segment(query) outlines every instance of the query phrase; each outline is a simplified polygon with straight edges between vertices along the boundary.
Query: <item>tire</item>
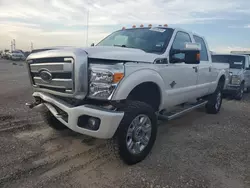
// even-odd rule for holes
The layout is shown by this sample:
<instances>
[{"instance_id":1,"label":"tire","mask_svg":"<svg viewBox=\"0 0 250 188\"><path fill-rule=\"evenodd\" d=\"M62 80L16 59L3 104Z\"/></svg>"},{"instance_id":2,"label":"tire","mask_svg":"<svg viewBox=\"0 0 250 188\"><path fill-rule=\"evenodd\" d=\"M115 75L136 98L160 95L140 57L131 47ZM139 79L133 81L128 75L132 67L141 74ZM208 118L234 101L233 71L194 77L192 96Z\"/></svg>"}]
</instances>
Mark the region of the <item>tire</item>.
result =
<instances>
[{"instance_id":1,"label":"tire","mask_svg":"<svg viewBox=\"0 0 250 188\"><path fill-rule=\"evenodd\" d=\"M116 132L114 139L115 143L114 144L116 151L119 156L126 164L131 165L138 163L145 159L150 152L155 142L157 133L157 118L155 113L152 107L144 102L134 101L130 101L125 104L126 105L118 110L124 112L124 116ZM136 120L140 119L139 120L143 120L147 123L140 124L140 123L136 124ZM140 142L142 150L136 150L138 147ZM150 130L149 125L151 122L151 132L145 130ZM144 144L142 140L145 140ZM145 141L147 144L144 145ZM129 145L132 146L130 149Z\"/></svg>"},{"instance_id":2,"label":"tire","mask_svg":"<svg viewBox=\"0 0 250 188\"><path fill-rule=\"evenodd\" d=\"M206 105L206 112L209 114L217 114L220 110L222 103L222 96L223 84L219 82L219 83L215 91L208 99L208 103Z\"/></svg>"},{"instance_id":3,"label":"tire","mask_svg":"<svg viewBox=\"0 0 250 188\"><path fill-rule=\"evenodd\" d=\"M240 101L243 97L244 89L244 83L241 83L241 84L237 92L236 93L234 99L235 97L235 99Z\"/></svg>"},{"instance_id":4,"label":"tire","mask_svg":"<svg viewBox=\"0 0 250 188\"><path fill-rule=\"evenodd\" d=\"M42 112L42 115L46 123L52 128L58 131L68 129L67 127L54 117L54 115L48 110L44 112Z\"/></svg>"},{"instance_id":5,"label":"tire","mask_svg":"<svg viewBox=\"0 0 250 188\"><path fill-rule=\"evenodd\" d=\"M249 93L250 92L250 88L249 87L247 88L245 93Z\"/></svg>"}]
</instances>

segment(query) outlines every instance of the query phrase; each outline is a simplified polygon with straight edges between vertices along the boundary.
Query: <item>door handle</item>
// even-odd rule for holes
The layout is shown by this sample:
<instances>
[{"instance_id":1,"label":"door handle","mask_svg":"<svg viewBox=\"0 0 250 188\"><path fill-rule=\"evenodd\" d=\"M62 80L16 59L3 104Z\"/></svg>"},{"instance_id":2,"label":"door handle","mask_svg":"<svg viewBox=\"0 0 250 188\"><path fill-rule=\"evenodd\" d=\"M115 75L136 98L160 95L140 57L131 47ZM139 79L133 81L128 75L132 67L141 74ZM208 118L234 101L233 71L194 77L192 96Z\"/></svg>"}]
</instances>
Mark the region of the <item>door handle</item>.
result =
<instances>
[{"instance_id":1,"label":"door handle","mask_svg":"<svg viewBox=\"0 0 250 188\"><path fill-rule=\"evenodd\" d=\"M209 72L211 72L212 68L213 67L209 67Z\"/></svg>"},{"instance_id":2,"label":"door handle","mask_svg":"<svg viewBox=\"0 0 250 188\"><path fill-rule=\"evenodd\" d=\"M193 66L195 67L191 67L196 71L194 72L198 72L198 66Z\"/></svg>"}]
</instances>

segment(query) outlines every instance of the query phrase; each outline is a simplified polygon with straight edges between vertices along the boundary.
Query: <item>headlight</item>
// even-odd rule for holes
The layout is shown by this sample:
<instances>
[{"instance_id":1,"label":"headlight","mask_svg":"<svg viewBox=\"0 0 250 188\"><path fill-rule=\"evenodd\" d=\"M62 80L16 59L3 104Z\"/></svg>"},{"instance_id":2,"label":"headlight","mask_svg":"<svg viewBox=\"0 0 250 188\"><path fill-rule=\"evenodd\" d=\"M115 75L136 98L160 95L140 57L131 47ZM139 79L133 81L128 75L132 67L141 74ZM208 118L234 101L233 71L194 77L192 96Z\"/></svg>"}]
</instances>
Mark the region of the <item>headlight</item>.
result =
<instances>
[{"instance_id":1,"label":"headlight","mask_svg":"<svg viewBox=\"0 0 250 188\"><path fill-rule=\"evenodd\" d=\"M241 80L239 76L232 76L232 79L231 84L235 85L239 85L241 82Z\"/></svg>"},{"instance_id":2,"label":"headlight","mask_svg":"<svg viewBox=\"0 0 250 188\"><path fill-rule=\"evenodd\" d=\"M90 65L90 75L89 92L89 96L90 98L101 99L110 99L119 82L121 81L124 76L124 66L121 62L120 64L110 65Z\"/></svg>"}]
</instances>

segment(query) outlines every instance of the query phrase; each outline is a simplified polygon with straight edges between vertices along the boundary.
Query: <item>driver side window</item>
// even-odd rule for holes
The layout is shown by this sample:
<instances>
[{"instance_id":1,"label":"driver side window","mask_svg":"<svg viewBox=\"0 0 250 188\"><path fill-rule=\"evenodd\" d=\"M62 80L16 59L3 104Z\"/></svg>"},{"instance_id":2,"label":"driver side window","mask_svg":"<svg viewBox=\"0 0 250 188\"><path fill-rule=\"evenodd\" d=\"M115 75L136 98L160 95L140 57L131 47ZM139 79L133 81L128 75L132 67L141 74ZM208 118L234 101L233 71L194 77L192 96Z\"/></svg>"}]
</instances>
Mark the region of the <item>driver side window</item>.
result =
<instances>
[{"instance_id":1,"label":"driver side window","mask_svg":"<svg viewBox=\"0 0 250 188\"><path fill-rule=\"evenodd\" d=\"M184 46L186 42L192 42L190 37L188 33L183 32L179 31L179 33L178 31L173 42L171 49L184 49L185 46ZM172 59L183 59L185 58L185 54L183 53L177 53L179 54L175 54L171 57L169 58Z\"/></svg>"}]
</instances>

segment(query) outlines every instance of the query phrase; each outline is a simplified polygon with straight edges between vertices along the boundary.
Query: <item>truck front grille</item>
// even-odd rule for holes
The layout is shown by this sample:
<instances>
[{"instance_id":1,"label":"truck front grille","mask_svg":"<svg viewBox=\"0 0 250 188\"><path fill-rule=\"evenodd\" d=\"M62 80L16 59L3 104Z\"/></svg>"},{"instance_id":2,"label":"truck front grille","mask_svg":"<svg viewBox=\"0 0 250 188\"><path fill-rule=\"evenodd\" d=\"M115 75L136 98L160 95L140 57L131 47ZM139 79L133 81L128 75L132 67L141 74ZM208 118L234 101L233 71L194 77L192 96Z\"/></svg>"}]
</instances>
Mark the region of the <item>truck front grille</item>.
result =
<instances>
[{"instance_id":1,"label":"truck front grille","mask_svg":"<svg viewBox=\"0 0 250 188\"><path fill-rule=\"evenodd\" d=\"M51 90L62 93L73 93L74 91L74 59L70 57L56 57L54 58L49 58L33 59L28 61L29 64L30 74L32 81L34 87L44 89ZM45 77L41 75L45 73Z\"/></svg>"}]
</instances>

